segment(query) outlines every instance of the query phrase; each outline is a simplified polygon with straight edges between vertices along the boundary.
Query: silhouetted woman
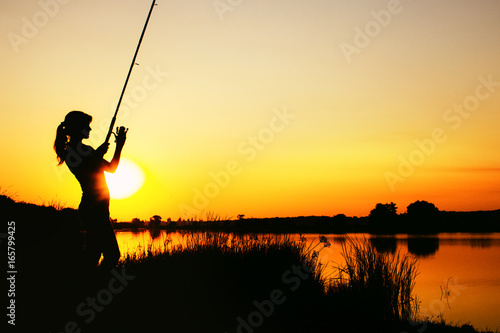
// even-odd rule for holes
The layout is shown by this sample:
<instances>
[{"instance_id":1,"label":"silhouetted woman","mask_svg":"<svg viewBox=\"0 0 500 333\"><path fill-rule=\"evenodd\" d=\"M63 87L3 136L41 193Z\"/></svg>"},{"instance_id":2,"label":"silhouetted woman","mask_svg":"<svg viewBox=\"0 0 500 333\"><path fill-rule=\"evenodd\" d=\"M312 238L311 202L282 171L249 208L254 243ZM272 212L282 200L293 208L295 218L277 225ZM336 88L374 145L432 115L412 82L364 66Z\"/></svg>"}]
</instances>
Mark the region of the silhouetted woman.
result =
<instances>
[{"instance_id":1,"label":"silhouetted woman","mask_svg":"<svg viewBox=\"0 0 500 333\"><path fill-rule=\"evenodd\" d=\"M122 149L126 140L126 134L128 130L123 127L117 128L116 141L116 150L110 163L103 158L109 147L109 143L104 143L95 150L91 147L82 143L82 139L89 139L91 116L81 111L71 111L66 115L65 119L58 127L54 146L60 166L65 162L80 184L82 191L82 198L78 210L80 218L87 232L86 243L86 259L91 267L96 268L102 253L103 259L100 266L109 269L117 265L120 255L118 244L110 221L109 208L110 194L105 180L104 171L114 173L119 163Z\"/></svg>"}]
</instances>

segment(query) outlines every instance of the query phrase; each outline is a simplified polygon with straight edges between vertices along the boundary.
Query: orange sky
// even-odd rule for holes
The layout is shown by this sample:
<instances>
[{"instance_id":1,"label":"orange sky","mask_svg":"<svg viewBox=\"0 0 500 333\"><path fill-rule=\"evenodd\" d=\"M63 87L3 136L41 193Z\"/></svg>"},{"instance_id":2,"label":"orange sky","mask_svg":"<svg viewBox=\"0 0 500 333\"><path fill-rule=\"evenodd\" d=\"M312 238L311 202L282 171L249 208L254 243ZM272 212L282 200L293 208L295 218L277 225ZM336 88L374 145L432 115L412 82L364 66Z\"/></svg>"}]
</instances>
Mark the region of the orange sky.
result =
<instances>
[{"instance_id":1,"label":"orange sky","mask_svg":"<svg viewBox=\"0 0 500 333\"><path fill-rule=\"evenodd\" d=\"M135 196L111 202L111 216L123 220L160 215L165 218L202 216L207 210L228 218L241 214L258 217L309 215L367 215L377 202L396 202L401 213L414 200L429 200L442 210L484 210L500 208L500 163L498 126L500 122L500 38L500 3L496 1L299 1L165 1L159 0L150 22L117 122L131 129L122 155L145 170L145 184ZM89 143L96 148L104 138L151 2L147 1L66 1L58 0L24 1L5 0L0 5L2 89L0 135L1 143L0 186L20 199L37 203L55 200L76 208L80 197L79 185L64 165L58 168L52 147L56 128L69 110L82 110L94 116Z\"/></svg>"}]
</instances>

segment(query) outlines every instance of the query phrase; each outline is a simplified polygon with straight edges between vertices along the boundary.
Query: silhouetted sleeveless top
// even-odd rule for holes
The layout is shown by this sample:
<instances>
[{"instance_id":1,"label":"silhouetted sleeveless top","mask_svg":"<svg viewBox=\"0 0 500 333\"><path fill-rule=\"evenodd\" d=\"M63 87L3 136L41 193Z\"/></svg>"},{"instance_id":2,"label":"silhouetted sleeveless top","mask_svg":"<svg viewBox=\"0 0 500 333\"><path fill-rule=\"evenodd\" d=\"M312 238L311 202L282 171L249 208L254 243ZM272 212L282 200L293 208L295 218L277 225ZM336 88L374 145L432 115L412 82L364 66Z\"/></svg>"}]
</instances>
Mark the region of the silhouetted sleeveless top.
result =
<instances>
[{"instance_id":1,"label":"silhouetted sleeveless top","mask_svg":"<svg viewBox=\"0 0 500 333\"><path fill-rule=\"evenodd\" d=\"M91 146L80 144L76 148L68 145L66 159L66 163L71 171L79 182L82 190L82 201L98 202L107 201L109 202L110 196L109 191L104 174L104 164L106 161L100 156L96 155L95 151Z\"/></svg>"}]
</instances>

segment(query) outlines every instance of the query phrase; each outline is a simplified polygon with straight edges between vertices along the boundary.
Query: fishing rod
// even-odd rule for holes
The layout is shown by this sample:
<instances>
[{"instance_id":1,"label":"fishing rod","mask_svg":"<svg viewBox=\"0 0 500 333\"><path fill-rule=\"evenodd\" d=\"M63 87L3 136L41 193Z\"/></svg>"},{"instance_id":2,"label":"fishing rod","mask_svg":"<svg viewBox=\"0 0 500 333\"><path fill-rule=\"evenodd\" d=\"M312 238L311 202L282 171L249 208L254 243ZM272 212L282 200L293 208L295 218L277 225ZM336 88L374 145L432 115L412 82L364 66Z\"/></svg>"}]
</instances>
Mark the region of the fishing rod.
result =
<instances>
[{"instance_id":1,"label":"fishing rod","mask_svg":"<svg viewBox=\"0 0 500 333\"><path fill-rule=\"evenodd\" d=\"M141 35L132 61L130 66L126 80L119 99L116 109L109 128L108 133L106 137L105 143L108 143L111 135L113 133L113 129L119 109L130 77L132 71L135 64L136 59L141 44L150 18L154 7L156 4L156 0L153 0Z\"/></svg>"}]
</instances>

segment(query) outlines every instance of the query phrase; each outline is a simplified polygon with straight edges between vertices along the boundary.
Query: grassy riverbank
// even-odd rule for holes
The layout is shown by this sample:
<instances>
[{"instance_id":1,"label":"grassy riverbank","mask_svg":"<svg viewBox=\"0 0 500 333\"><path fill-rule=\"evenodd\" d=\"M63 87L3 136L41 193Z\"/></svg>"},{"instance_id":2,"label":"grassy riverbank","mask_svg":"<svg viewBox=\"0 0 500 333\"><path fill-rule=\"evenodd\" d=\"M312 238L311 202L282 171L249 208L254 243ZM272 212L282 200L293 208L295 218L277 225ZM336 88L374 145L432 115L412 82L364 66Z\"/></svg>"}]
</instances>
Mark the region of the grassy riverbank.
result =
<instances>
[{"instance_id":1,"label":"grassy riverbank","mask_svg":"<svg viewBox=\"0 0 500 333\"><path fill-rule=\"evenodd\" d=\"M167 241L161 249L143 249L142 255L127 258L112 272L81 272L76 265L54 266L49 262L33 262L23 280L22 293L18 299L18 322L25 330L45 332L139 332L165 331L174 332L319 332L422 332L423 327L428 332L475 332L471 327L454 328L449 326L412 321L416 310L415 296L412 292L417 267L414 260L407 256L397 257L377 252L369 242L349 241L344 249L345 265L338 268L338 276L323 276L324 267L317 259L317 252L329 244L320 238L314 247L307 247L305 241L293 241L285 236L238 236L215 233L202 233L188 237L186 245L174 247Z\"/></svg>"},{"instance_id":2,"label":"grassy riverbank","mask_svg":"<svg viewBox=\"0 0 500 333\"><path fill-rule=\"evenodd\" d=\"M417 307L413 287L417 267L412 257L400 256L377 252L373 243L348 241L344 251L345 265L337 268L335 276L324 276L324 265L317 261L319 251L327 244L325 239L318 239L315 247L307 247L305 241L293 241L286 236L272 235L267 236L241 235L213 232L193 233L184 246L174 246L167 241L161 249L143 249L142 255L127 258L112 272L82 271L82 233L75 211L15 202L4 196L0 196L0 214L3 220L14 221L16 227L15 240L17 277L16 284L16 328L24 332L149 332L153 331L242 333L275 332L476 332L471 326L455 327L441 323L418 322L414 320Z\"/></svg>"}]
</instances>

